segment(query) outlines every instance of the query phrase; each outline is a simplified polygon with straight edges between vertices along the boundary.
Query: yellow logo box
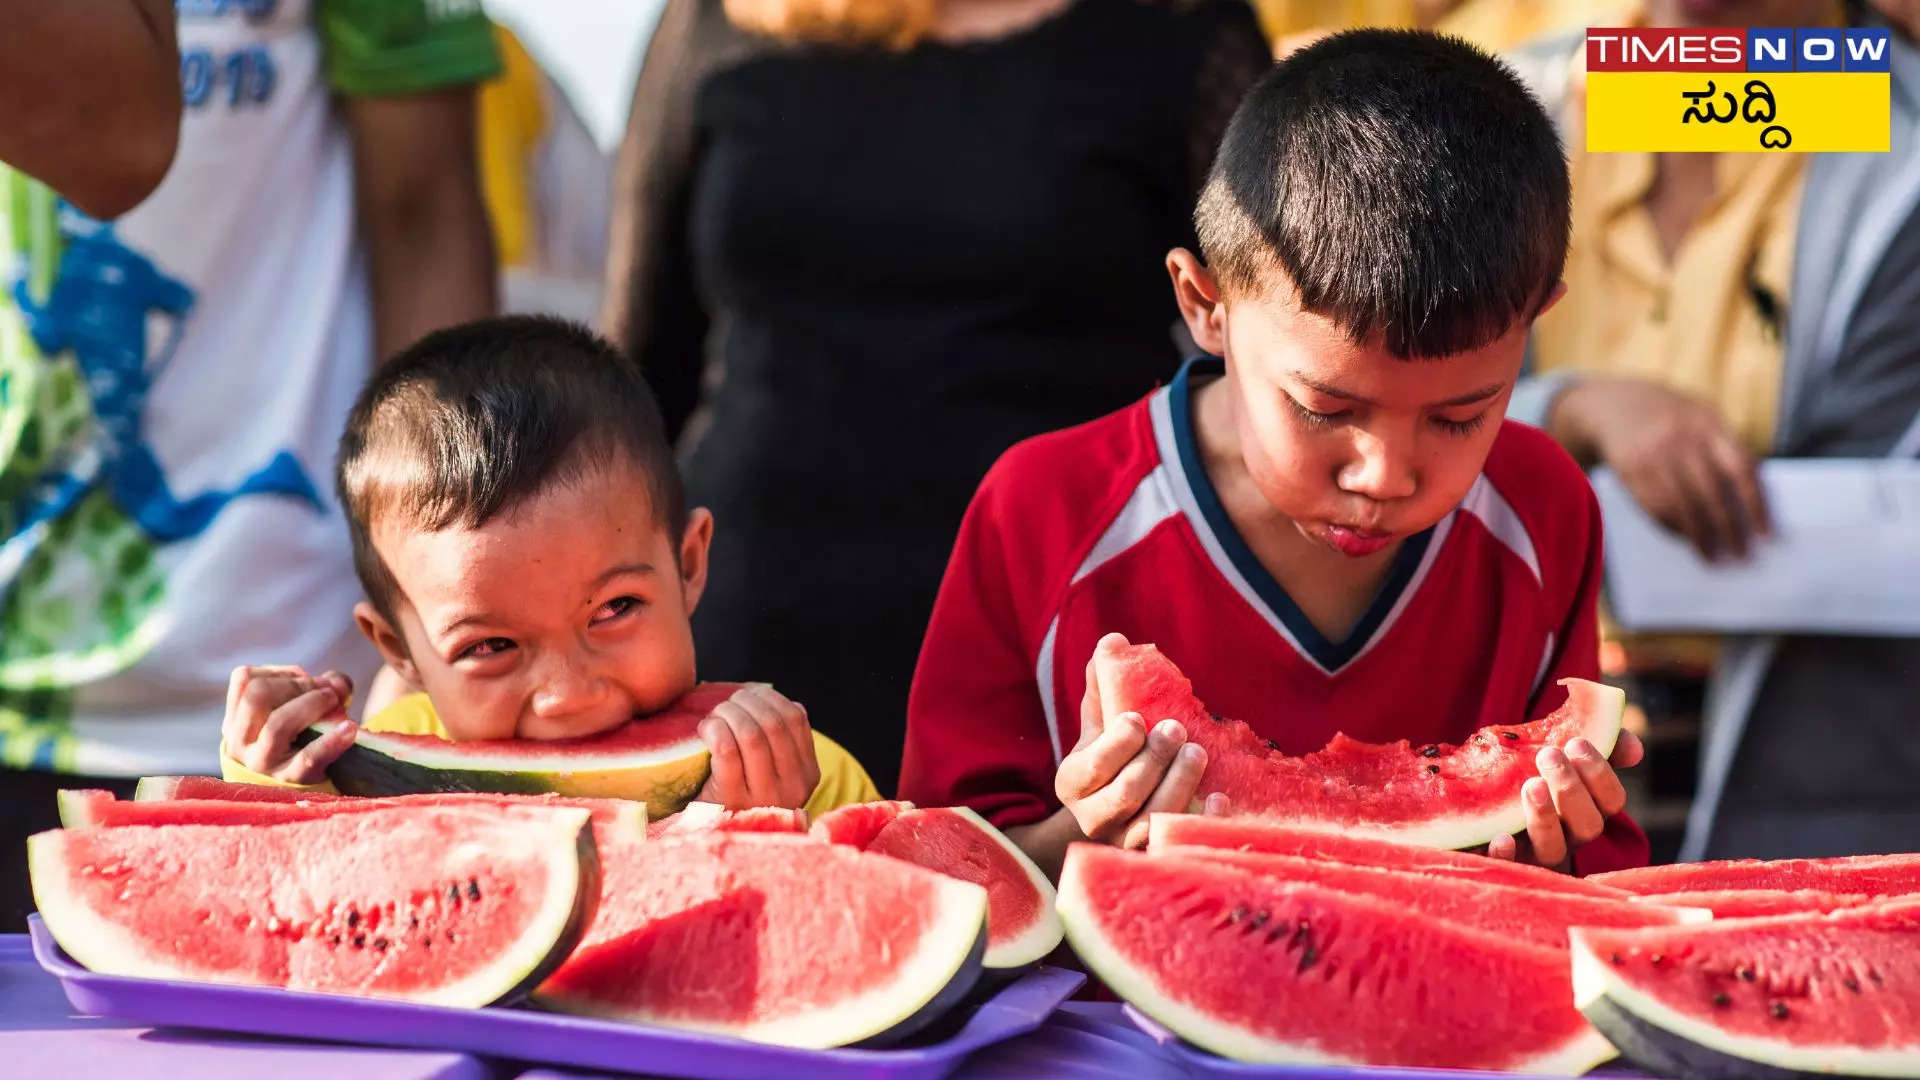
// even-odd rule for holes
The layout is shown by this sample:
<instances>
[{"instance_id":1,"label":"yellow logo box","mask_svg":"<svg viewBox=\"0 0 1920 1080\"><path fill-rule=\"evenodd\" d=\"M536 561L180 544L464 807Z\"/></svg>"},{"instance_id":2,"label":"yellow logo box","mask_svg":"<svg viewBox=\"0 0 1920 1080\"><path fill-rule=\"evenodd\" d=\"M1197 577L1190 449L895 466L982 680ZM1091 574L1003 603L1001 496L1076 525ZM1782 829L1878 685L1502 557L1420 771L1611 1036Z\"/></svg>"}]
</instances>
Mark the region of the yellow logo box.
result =
<instances>
[{"instance_id":1,"label":"yellow logo box","mask_svg":"<svg viewBox=\"0 0 1920 1080\"><path fill-rule=\"evenodd\" d=\"M1586 77L1586 149L1590 152L1887 152L1890 147L1890 74L1883 72L1806 72L1758 73L1715 71L1711 72L1589 72Z\"/></svg>"}]
</instances>

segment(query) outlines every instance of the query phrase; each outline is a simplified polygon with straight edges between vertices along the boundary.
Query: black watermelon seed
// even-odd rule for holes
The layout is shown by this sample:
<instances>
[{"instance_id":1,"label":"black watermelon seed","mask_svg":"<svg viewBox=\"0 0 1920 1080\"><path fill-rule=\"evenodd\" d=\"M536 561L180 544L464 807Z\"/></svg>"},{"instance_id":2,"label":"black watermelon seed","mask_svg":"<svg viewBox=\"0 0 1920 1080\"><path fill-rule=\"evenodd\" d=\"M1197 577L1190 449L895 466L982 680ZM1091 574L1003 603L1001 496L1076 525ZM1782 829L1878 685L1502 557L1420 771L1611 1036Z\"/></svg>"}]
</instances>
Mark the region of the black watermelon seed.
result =
<instances>
[{"instance_id":1,"label":"black watermelon seed","mask_svg":"<svg viewBox=\"0 0 1920 1080\"><path fill-rule=\"evenodd\" d=\"M1429 774L1436 774L1440 772L1440 767L1437 765L1430 765L1426 767Z\"/></svg>"},{"instance_id":2,"label":"black watermelon seed","mask_svg":"<svg viewBox=\"0 0 1920 1080\"><path fill-rule=\"evenodd\" d=\"M1771 1004L1769 1011L1773 1018L1782 1020L1788 1018L1789 1012L1787 1005L1783 1002L1776 1001Z\"/></svg>"},{"instance_id":3,"label":"black watermelon seed","mask_svg":"<svg viewBox=\"0 0 1920 1080\"><path fill-rule=\"evenodd\" d=\"M1421 750L1421 754L1426 757L1431 758L1439 756L1440 752L1437 746L1430 745Z\"/></svg>"},{"instance_id":4,"label":"black watermelon seed","mask_svg":"<svg viewBox=\"0 0 1920 1080\"><path fill-rule=\"evenodd\" d=\"M417 928L419 924L419 919L417 915L410 915L409 922L409 929Z\"/></svg>"},{"instance_id":5,"label":"black watermelon seed","mask_svg":"<svg viewBox=\"0 0 1920 1080\"><path fill-rule=\"evenodd\" d=\"M1741 980L1750 983L1755 981L1756 975L1753 969L1744 967L1737 970L1737 975Z\"/></svg>"},{"instance_id":6,"label":"black watermelon seed","mask_svg":"<svg viewBox=\"0 0 1920 1080\"><path fill-rule=\"evenodd\" d=\"M1504 731L1500 733L1502 737L1511 740L1517 741L1520 737L1517 733L1509 731Z\"/></svg>"},{"instance_id":7,"label":"black watermelon seed","mask_svg":"<svg viewBox=\"0 0 1920 1080\"><path fill-rule=\"evenodd\" d=\"M1264 740L1269 748L1274 751L1278 751L1281 749L1276 741L1269 739Z\"/></svg>"},{"instance_id":8,"label":"black watermelon seed","mask_svg":"<svg viewBox=\"0 0 1920 1080\"><path fill-rule=\"evenodd\" d=\"M467 895L470 900L478 901L481 897L481 893L476 878L470 878L467 884Z\"/></svg>"},{"instance_id":9,"label":"black watermelon seed","mask_svg":"<svg viewBox=\"0 0 1920 1080\"><path fill-rule=\"evenodd\" d=\"M1228 913L1227 920L1230 923L1236 923L1246 918L1250 914L1250 910L1244 906L1236 906Z\"/></svg>"},{"instance_id":10,"label":"black watermelon seed","mask_svg":"<svg viewBox=\"0 0 1920 1080\"><path fill-rule=\"evenodd\" d=\"M357 949L365 947L366 941L365 935L361 934L356 934L352 939L352 946Z\"/></svg>"},{"instance_id":11,"label":"black watermelon seed","mask_svg":"<svg viewBox=\"0 0 1920 1080\"><path fill-rule=\"evenodd\" d=\"M457 904L460 899L460 890L458 882L450 885L448 891L448 896L449 900Z\"/></svg>"},{"instance_id":12,"label":"black watermelon seed","mask_svg":"<svg viewBox=\"0 0 1920 1080\"><path fill-rule=\"evenodd\" d=\"M1622 965L1624 962L1623 957L1617 953L1612 953L1610 956L1611 963L1617 966Z\"/></svg>"},{"instance_id":13,"label":"black watermelon seed","mask_svg":"<svg viewBox=\"0 0 1920 1080\"><path fill-rule=\"evenodd\" d=\"M1262 910L1254 914L1252 921L1252 927L1257 930L1265 926L1267 922L1271 919L1271 912Z\"/></svg>"},{"instance_id":14,"label":"black watermelon seed","mask_svg":"<svg viewBox=\"0 0 1920 1080\"><path fill-rule=\"evenodd\" d=\"M341 945L343 940L340 935L333 935L331 938L331 944L336 947Z\"/></svg>"},{"instance_id":15,"label":"black watermelon seed","mask_svg":"<svg viewBox=\"0 0 1920 1080\"><path fill-rule=\"evenodd\" d=\"M1843 986L1852 992L1857 994L1861 992L1861 987L1857 979L1851 976L1846 976L1843 980Z\"/></svg>"},{"instance_id":16,"label":"black watermelon seed","mask_svg":"<svg viewBox=\"0 0 1920 1080\"><path fill-rule=\"evenodd\" d=\"M1225 719L1221 714L1213 712L1209 712L1208 715L1215 723L1224 723Z\"/></svg>"},{"instance_id":17,"label":"black watermelon seed","mask_svg":"<svg viewBox=\"0 0 1920 1080\"><path fill-rule=\"evenodd\" d=\"M347 914L346 923L349 928L356 928L360 921L361 915L356 909L350 908Z\"/></svg>"},{"instance_id":18,"label":"black watermelon seed","mask_svg":"<svg viewBox=\"0 0 1920 1080\"><path fill-rule=\"evenodd\" d=\"M1870 969L1867 974L1869 979L1877 985L1884 983L1882 977L1876 970Z\"/></svg>"},{"instance_id":19,"label":"black watermelon seed","mask_svg":"<svg viewBox=\"0 0 1920 1080\"><path fill-rule=\"evenodd\" d=\"M1308 942L1303 949L1297 972L1303 973L1310 969L1318 961L1318 954L1312 943Z\"/></svg>"},{"instance_id":20,"label":"black watermelon seed","mask_svg":"<svg viewBox=\"0 0 1920 1080\"><path fill-rule=\"evenodd\" d=\"M373 945L377 950L384 951L389 947L390 943L388 939L384 937L376 937L373 941Z\"/></svg>"},{"instance_id":21,"label":"black watermelon seed","mask_svg":"<svg viewBox=\"0 0 1920 1080\"><path fill-rule=\"evenodd\" d=\"M1731 999L1729 995L1723 992L1716 992L1712 998L1712 1004L1717 1007L1726 1007L1731 1003Z\"/></svg>"},{"instance_id":22,"label":"black watermelon seed","mask_svg":"<svg viewBox=\"0 0 1920 1080\"><path fill-rule=\"evenodd\" d=\"M1649 956L1650 964L1657 967L1663 963L1665 958L1663 953L1654 953Z\"/></svg>"}]
</instances>

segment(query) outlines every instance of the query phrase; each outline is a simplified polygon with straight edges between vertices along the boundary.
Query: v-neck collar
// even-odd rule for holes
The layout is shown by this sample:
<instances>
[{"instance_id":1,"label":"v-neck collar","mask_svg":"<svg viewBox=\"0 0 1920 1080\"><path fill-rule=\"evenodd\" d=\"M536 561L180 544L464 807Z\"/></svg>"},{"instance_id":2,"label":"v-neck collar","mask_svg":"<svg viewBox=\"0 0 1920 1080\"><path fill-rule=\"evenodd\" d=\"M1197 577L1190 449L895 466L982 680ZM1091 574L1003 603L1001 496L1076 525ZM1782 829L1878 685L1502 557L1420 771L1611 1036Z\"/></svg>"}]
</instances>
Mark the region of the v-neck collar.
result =
<instances>
[{"instance_id":1,"label":"v-neck collar","mask_svg":"<svg viewBox=\"0 0 1920 1080\"><path fill-rule=\"evenodd\" d=\"M1224 375L1224 359L1203 355L1187 361L1167 389L1171 438L1177 453L1177 467L1183 475L1201 521L1233 567L1312 661L1331 674L1358 656L1386 626L1425 569L1440 524L1406 538L1382 584L1362 616L1342 641L1330 641L1318 630L1270 572L1261 564L1231 521L1201 461L1191 413L1193 378Z\"/></svg>"}]
</instances>

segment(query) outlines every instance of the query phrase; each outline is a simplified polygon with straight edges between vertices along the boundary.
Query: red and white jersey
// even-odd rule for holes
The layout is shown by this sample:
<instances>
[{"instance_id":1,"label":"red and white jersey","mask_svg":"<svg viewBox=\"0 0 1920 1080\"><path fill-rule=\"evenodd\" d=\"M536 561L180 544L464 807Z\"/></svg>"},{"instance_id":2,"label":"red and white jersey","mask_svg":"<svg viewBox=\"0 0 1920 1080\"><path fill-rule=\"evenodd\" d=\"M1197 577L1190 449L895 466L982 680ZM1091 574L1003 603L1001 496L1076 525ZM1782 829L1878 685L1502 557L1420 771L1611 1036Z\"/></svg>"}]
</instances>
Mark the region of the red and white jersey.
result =
<instances>
[{"instance_id":1,"label":"red and white jersey","mask_svg":"<svg viewBox=\"0 0 1920 1080\"><path fill-rule=\"evenodd\" d=\"M1221 361L1202 358L1142 402L1091 423L1031 439L1010 449L987 474L967 513L934 611L912 687L900 795L923 805L967 804L1002 826L1034 822L1056 809L1055 766L1077 742L1086 665L1100 636L1118 631L1137 643L1155 643L1190 677L1209 710L1245 721L1289 754L1311 753L1340 731L1364 741L1458 742L1483 725L1541 718L1563 703L1560 677L1598 678L1597 600L1602 573L1601 518L1586 477L1566 453L1539 430L1506 421L1479 476L1457 508L1430 529L1405 541L1378 595L1345 641L1328 641L1313 627L1235 531L1201 465L1191 422L1189 382L1220 373ZM1583 873L1645 863L1648 846L1638 827L1623 815L1577 857Z\"/></svg>"}]
</instances>

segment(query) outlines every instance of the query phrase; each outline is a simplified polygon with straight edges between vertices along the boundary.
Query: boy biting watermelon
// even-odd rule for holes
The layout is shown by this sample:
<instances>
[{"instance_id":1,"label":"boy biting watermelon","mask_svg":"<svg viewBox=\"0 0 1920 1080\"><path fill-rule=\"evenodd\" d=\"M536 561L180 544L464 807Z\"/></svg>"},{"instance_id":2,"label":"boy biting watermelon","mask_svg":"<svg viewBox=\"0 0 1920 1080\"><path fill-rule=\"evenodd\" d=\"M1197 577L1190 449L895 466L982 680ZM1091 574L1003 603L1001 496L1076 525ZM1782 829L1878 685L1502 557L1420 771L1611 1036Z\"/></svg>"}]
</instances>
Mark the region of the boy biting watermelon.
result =
<instances>
[{"instance_id":1,"label":"boy biting watermelon","mask_svg":"<svg viewBox=\"0 0 1920 1080\"><path fill-rule=\"evenodd\" d=\"M1014 446L986 476L964 520L912 685L901 797L928 805L965 803L990 818L1051 872L1073 840L1139 843L1149 812L1186 810L1198 798L1206 753L1174 721L1102 713L1086 674L1097 641L1110 631L1157 645L1180 665L1210 708L1247 722L1285 754L1311 753L1339 732L1367 742L1457 743L1481 727L1543 718L1565 701L1560 678L1597 679L1602 523L1580 468L1542 432L1503 420L1534 320L1560 297L1569 221L1567 169L1551 121L1506 68L1463 42L1415 32L1370 30L1337 34L1290 56L1248 94L1225 133L1195 215L1202 256L1176 248L1166 263L1187 328L1205 353L1144 401L1106 418ZM1528 829L1491 845L1490 853L1586 874L1644 863L1648 849L1612 768L1637 763L1641 745L1624 732L1609 759L1584 738L1542 750L1521 797Z\"/></svg>"},{"instance_id":2,"label":"boy biting watermelon","mask_svg":"<svg viewBox=\"0 0 1920 1080\"><path fill-rule=\"evenodd\" d=\"M688 507L655 401L640 372L612 347L581 328L553 319L508 316L431 333L381 368L362 391L343 436L337 478L366 598L353 615L386 662L367 707L366 729L453 739L564 739L597 734L666 708L696 685L691 617L706 580L713 519L705 509ZM842 748L810 728L805 710L769 687L748 685L718 707L698 727L713 764L700 799L737 809L753 806L805 807L811 814L880 797L862 766ZM353 743L357 729L345 711L352 685L339 671L313 676L295 667L243 667L233 672L223 733L223 772L230 781L305 785L323 781L325 768ZM338 717L342 723L302 748L293 740L310 725Z\"/></svg>"}]
</instances>

